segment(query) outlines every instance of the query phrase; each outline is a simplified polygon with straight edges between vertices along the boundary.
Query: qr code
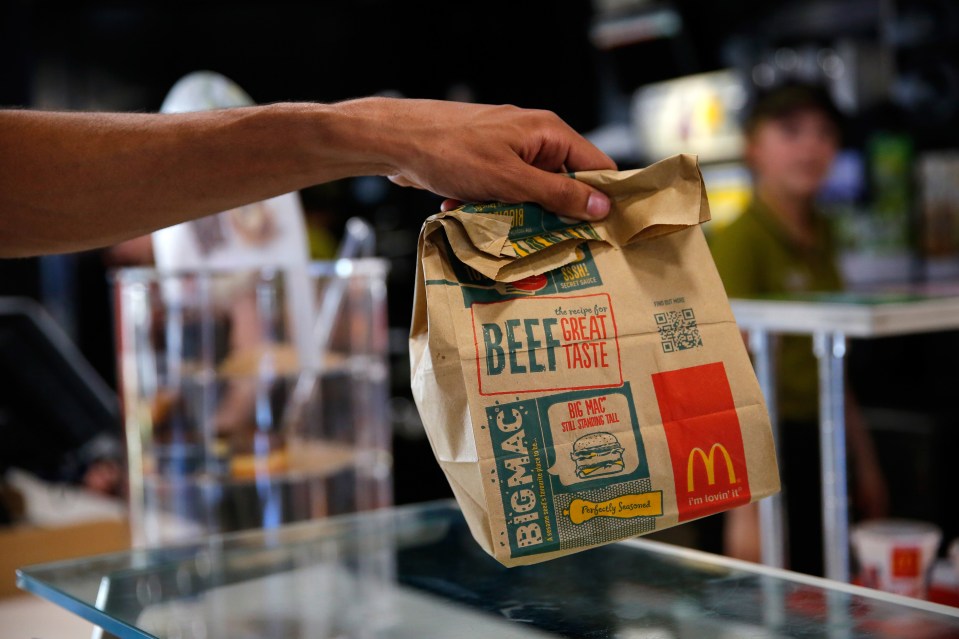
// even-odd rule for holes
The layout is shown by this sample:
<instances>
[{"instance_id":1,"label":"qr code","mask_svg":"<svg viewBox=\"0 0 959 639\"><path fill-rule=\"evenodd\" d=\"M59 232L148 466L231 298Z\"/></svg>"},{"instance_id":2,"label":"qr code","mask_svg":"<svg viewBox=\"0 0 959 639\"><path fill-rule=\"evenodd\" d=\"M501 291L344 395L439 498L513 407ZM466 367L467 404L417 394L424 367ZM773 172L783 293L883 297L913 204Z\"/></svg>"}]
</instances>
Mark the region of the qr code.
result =
<instances>
[{"instance_id":1,"label":"qr code","mask_svg":"<svg viewBox=\"0 0 959 639\"><path fill-rule=\"evenodd\" d=\"M692 308L680 309L682 310L661 312L654 315L662 344L663 351L667 353L695 348L702 346L702 340Z\"/></svg>"}]
</instances>

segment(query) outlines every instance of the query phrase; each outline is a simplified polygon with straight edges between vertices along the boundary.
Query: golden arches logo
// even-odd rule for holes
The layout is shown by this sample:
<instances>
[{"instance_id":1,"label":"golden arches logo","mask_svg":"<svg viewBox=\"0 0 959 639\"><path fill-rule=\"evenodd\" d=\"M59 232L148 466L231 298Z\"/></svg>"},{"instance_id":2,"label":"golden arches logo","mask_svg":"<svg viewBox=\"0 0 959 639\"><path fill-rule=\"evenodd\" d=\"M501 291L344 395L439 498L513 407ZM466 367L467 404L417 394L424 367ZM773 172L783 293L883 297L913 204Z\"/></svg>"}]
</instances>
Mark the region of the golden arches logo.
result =
<instances>
[{"instance_id":1,"label":"golden arches logo","mask_svg":"<svg viewBox=\"0 0 959 639\"><path fill-rule=\"evenodd\" d=\"M688 492L694 492L695 488L694 475L694 464L697 454L702 461L706 471L708 485L715 485L715 455L717 448L725 458L728 480L730 484L736 483L737 479L731 458L725 446L717 442L712 445L707 454L702 448L698 447L692 449L688 457L687 472L687 484Z\"/></svg>"}]
</instances>

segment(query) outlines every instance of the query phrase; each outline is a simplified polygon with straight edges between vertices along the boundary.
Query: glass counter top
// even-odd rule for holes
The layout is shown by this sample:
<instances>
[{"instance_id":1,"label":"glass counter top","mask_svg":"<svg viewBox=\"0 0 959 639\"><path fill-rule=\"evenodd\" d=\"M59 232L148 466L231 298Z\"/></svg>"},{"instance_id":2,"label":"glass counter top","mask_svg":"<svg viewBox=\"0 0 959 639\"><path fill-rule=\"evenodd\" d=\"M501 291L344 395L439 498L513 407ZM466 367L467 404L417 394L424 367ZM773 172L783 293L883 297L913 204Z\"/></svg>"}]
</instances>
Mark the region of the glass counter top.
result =
<instances>
[{"instance_id":1,"label":"glass counter top","mask_svg":"<svg viewBox=\"0 0 959 639\"><path fill-rule=\"evenodd\" d=\"M959 609L933 604L738 561L644 539L616 543L533 566L506 569L479 549L455 503L445 500L298 524L270 531L257 531L213 537L193 545L138 550L23 568L18 573L19 586L68 609L120 638L201 639L317 639L349 637L379 639L559 637L636 639L784 637L907 637L914 639L959 637Z\"/></svg>"}]
</instances>

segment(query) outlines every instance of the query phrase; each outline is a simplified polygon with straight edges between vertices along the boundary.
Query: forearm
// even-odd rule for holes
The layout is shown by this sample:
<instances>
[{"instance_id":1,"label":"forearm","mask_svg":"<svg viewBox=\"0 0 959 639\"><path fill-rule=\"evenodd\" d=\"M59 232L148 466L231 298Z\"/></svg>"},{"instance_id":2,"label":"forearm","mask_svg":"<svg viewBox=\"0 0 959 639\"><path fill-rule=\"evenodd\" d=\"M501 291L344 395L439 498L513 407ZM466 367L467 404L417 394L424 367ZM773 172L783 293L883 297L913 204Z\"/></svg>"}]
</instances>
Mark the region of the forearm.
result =
<instances>
[{"instance_id":1,"label":"forearm","mask_svg":"<svg viewBox=\"0 0 959 639\"><path fill-rule=\"evenodd\" d=\"M609 212L610 200L598 190L556 172L614 169L616 164L552 113L511 107L422 100L367 98L330 105L302 103L175 115L51 113L0 111L0 257L70 251L107 245L170 225L331 180L360 175L385 175L398 184L426 189L448 198L466 200L533 201L558 214L584 219L601 219Z\"/></svg>"},{"instance_id":2,"label":"forearm","mask_svg":"<svg viewBox=\"0 0 959 639\"><path fill-rule=\"evenodd\" d=\"M854 492L858 510L864 517L881 517L888 516L890 506L888 490L875 445L855 396L847 388L846 397L846 432L853 465L855 492Z\"/></svg>"},{"instance_id":3,"label":"forearm","mask_svg":"<svg viewBox=\"0 0 959 639\"><path fill-rule=\"evenodd\" d=\"M857 457L864 456L870 457L874 455L874 451L870 435L868 431L858 402L854 394L847 387L844 397L846 436L849 450L852 455Z\"/></svg>"},{"instance_id":4,"label":"forearm","mask_svg":"<svg viewBox=\"0 0 959 639\"><path fill-rule=\"evenodd\" d=\"M290 104L178 115L50 113L22 111L0 112L0 254L7 256L76 250L109 244L179 222L303 188L313 184L360 174L387 174L390 169L377 145L375 126L367 130L349 102L340 105Z\"/></svg>"}]
</instances>

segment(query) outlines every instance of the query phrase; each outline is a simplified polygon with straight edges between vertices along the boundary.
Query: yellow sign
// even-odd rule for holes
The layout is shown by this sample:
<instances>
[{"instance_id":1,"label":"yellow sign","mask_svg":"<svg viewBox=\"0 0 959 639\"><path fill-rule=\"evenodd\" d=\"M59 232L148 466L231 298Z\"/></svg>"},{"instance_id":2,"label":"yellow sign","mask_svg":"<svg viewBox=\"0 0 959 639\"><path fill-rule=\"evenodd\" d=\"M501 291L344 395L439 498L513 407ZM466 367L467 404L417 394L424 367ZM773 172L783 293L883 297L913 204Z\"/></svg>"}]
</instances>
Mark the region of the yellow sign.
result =
<instances>
[{"instance_id":1,"label":"yellow sign","mask_svg":"<svg viewBox=\"0 0 959 639\"><path fill-rule=\"evenodd\" d=\"M662 490L644 493L623 495L603 502L593 502L575 498L563 512L573 524L580 524L597 517L611 517L625 519L643 516L658 516L663 514L662 505Z\"/></svg>"},{"instance_id":2,"label":"yellow sign","mask_svg":"<svg viewBox=\"0 0 959 639\"><path fill-rule=\"evenodd\" d=\"M708 454L701 448L697 447L691 451L688 459L687 472L687 487L689 492L694 492L695 488L694 481L694 464L697 454L702 461L706 470L707 478L707 485L715 485L715 453L717 449L723 454L726 464L728 480L730 484L736 483L737 479L731 458L726 448L721 443L714 443L711 447Z\"/></svg>"}]
</instances>

